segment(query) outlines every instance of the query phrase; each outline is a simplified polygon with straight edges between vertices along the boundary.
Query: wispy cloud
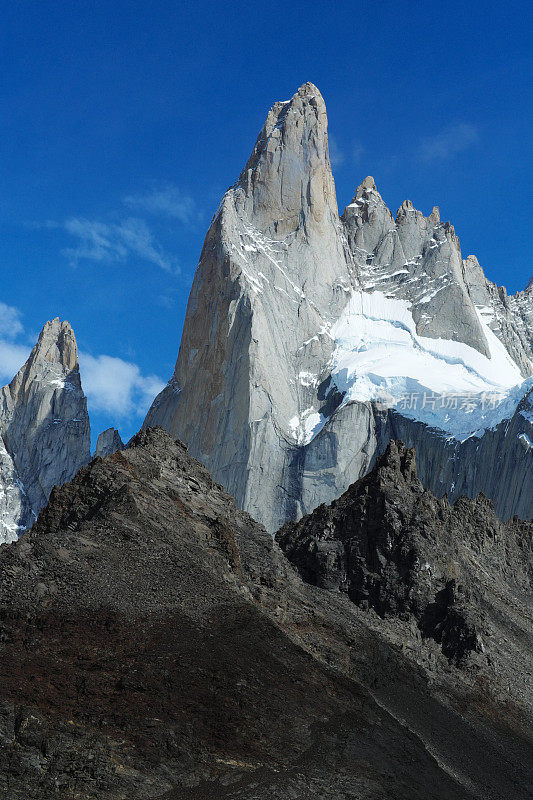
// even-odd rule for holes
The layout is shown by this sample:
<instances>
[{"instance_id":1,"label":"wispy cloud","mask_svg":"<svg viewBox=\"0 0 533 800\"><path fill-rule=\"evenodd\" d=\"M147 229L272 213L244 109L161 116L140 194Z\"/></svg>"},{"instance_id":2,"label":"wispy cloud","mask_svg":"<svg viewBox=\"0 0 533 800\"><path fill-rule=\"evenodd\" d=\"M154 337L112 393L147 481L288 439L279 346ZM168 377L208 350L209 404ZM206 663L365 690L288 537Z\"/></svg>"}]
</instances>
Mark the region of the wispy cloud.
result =
<instances>
[{"instance_id":1,"label":"wispy cloud","mask_svg":"<svg viewBox=\"0 0 533 800\"><path fill-rule=\"evenodd\" d=\"M471 124L463 122L460 122L450 125L438 134L432 137L425 138L421 143L418 154L421 160L426 161L446 160L458 153L465 150L478 139L478 132L475 126Z\"/></svg>"},{"instance_id":2,"label":"wispy cloud","mask_svg":"<svg viewBox=\"0 0 533 800\"><path fill-rule=\"evenodd\" d=\"M178 220L186 225L193 224L199 220L200 216L194 199L181 191L176 185L168 184L162 187L143 194L135 194L124 197L123 202L129 207L138 211L143 211L149 214L168 217Z\"/></svg>"},{"instance_id":3,"label":"wispy cloud","mask_svg":"<svg viewBox=\"0 0 533 800\"><path fill-rule=\"evenodd\" d=\"M344 152L340 148L336 139L331 134L328 136L329 152L330 162L333 167L338 167L345 163L346 158Z\"/></svg>"},{"instance_id":4,"label":"wispy cloud","mask_svg":"<svg viewBox=\"0 0 533 800\"><path fill-rule=\"evenodd\" d=\"M23 344L18 344L0 339L0 385L10 382L28 358L31 348Z\"/></svg>"},{"instance_id":5,"label":"wispy cloud","mask_svg":"<svg viewBox=\"0 0 533 800\"><path fill-rule=\"evenodd\" d=\"M138 365L133 362L105 354L94 356L81 350L79 357L82 384L87 398L90 413L97 411L106 413L117 420L144 416L154 398L166 384L155 374L144 375ZM22 325L20 311L16 308L0 302L0 385L7 383L15 376L27 359L31 350L31 345L26 344L28 336Z\"/></svg>"},{"instance_id":6,"label":"wispy cloud","mask_svg":"<svg viewBox=\"0 0 533 800\"><path fill-rule=\"evenodd\" d=\"M9 382L19 370L26 360L30 352L31 348L23 343L18 343L14 341L22 335L24 331L21 319L21 312L16 307L0 302L0 385Z\"/></svg>"},{"instance_id":7,"label":"wispy cloud","mask_svg":"<svg viewBox=\"0 0 533 800\"><path fill-rule=\"evenodd\" d=\"M0 338L14 339L23 332L23 326L21 320L21 312L16 307L0 302Z\"/></svg>"},{"instance_id":8,"label":"wispy cloud","mask_svg":"<svg viewBox=\"0 0 533 800\"><path fill-rule=\"evenodd\" d=\"M352 147L352 160L353 164L358 165L360 162L365 149L361 142L355 141Z\"/></svg>"},{"instance_id":9,"label":"wispy cloud","mask_svg":"<svg viewBox=\"0 0 533 800\"><path fill-rule=\"evenodd\" d=\"M118 223L111 223L79 217L75 217L68 220L61 226L72 236L78 240L77 246L66 248L61 252L76 266L82 259L100 262L123 262L133 256L153 264L169 272L175 273L179 272L178 265L173 257L165 253L157 243L151 230L142 219L130 218Z\"/></svg>"},{"instance_id":10,"label":"wispy cloud","mask_svg":"<svg viewBox=\"0 0 533 800\"><path fill-rule=\"evenodd\" d=\"M105 355L94 356L80 351L79 357L82 385L87 397L90 410L102 411L118 418L125 418L144 415L154 398L164 388L164 382L155 375L143 375L137 364L113 356Z\"/></svg>"}]
</instances>

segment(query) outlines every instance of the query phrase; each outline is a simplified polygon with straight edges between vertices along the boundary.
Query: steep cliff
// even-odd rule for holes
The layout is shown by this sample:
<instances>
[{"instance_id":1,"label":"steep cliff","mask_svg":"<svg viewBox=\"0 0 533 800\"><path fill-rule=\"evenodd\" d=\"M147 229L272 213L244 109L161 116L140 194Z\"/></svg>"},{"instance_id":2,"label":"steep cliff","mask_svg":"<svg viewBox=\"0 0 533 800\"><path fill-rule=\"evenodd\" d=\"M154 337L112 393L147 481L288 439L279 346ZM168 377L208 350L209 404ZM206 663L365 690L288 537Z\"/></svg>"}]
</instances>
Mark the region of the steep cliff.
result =
<instances>
[{"instance_id":1,"label":"steep cliff","mask_svg":"<svg viewBox=\"0 0 533 800\"><path fill-rule=\"evenodd\" d=\"M338 216L334 185L328 156L327 121L324 101L314 85L304 84L290 102L274 104L238 182L224 196L206 238L190 296L175 374L147 415L146 424L161 424L175 436L179 435L245 509L265 520L265 500L276 508L275 521L292 514L292 501L288 501L285 486L297 440L292 420L297 419L314 391L297 377L327 362L333 350L331 339L324 333L340 314L353 281L351 260Z\"/></svg>"},{"instance_id":2,"label":"steep cliff","mask_svg":"<svg viewBox=\"0 0 533 800\"><path fill-rule=\"evenodd\" d=\"M104 457L117 451L124 449L124 443L123 443L118 430L114 428L109 428L100 433L98 437L94 455L97 456Z\"/></svg>"},{"instance_id":3,"label":"steep cliff","mask_svg":"<svg viewBox=\"0 0 533 800\"><path fill-rule=\"evenodd\" d=\"M175 373L146 416L146 425L160 424L187 443L193 453L236 498L238 503L273 531L288 519L294 519L338 495L369 469L390 439L400 434L419 448L422 480L438 493L475 495L481 489L491 496L500 515L533 515L533 455L522 447L529 434L529 423L516 409L532 386L532 287L512 297L486 279L475 257L463 258L453 226L441 222L437 207L426 217L407 200L394 217L385 205L372 178L365 178L339 219L328 151L326 110L317 87L305 83L290 101L273 105L242 175L224 196L208 231L191 293ZM506 452L505 482L495 465Z\"/></svg>"},{"instance_id":4,"label":"steep cliff","mask_svg":"<svg viewBox=\"0 0 533 800\"><path fill-rule=\"evenodd\" d=\"M70 479L90 457L90 429L85 397L81 385L79 372L76 339L68 322L61 322L56 318L45 325L27 361L10 383L0 391L0 541L13 541L33 523L39 511L46 503L52 488Z\"/></svg>"}]
</instances>

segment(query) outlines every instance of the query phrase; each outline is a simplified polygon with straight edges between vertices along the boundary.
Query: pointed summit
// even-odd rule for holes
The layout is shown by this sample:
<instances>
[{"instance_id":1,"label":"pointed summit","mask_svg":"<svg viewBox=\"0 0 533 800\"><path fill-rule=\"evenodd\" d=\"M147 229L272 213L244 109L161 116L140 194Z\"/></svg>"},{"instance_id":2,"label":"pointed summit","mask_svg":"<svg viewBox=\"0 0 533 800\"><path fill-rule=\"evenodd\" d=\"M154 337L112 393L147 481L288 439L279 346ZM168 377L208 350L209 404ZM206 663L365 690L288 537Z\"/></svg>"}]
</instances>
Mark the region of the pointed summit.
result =
<instances>
[{"instance_id":1,"label":"pointed summit","mask_svg":"<svg viewBox=\"0 0 533 800\"><path fill-rule=\"evenodd\" d=\"M396 224L400 223L410 218L417 217L423 218L423 214L413 206L412 200L406 199L402 204L398 210L396 216Z\"/></svg>"},{"instance_id":2,"label":"pointed summit","mask_svg":"<svg viewBox=\"0 0 533 800\"><path fill-rule=\"evenodd\" d=\"M117 429L111 427L100 433L98 437L94 456L103 458L125 448L124 444Z\"/></svg>"},{"instance_id":3,"label":"pointed summit","mask_svg":"<svg viewBox=\"0 0 533 800\"><path fill-rule=\"evenodd\" d=\"M368 191L377 191L376 185L373 176L367 176L361 183L357 188L356 193L356 197L359 192Z\"/></svg>"},{"instance_id":4,"label":"pointed summit","mask_svg":"<svg viewBox=\"0 0 533 800\"><path fill-rule=\"evenodd\" d=\"M39 335L38 340L31 352L29 358L10 383L11 393L15 395L25 387L30 385L34 378L42 371L43 365L54 365L66 373L78 373L79 369L77 345L73 329L67 321L61 322L58 317L45 323Z\"/></svg>"},{"instance_id":5,"label":"pointed summit","mask_svg":"<svg viewBox=\"0 0 533 800\"><path fill-rule=\"evenodd\" d=\"M248 214L253 213L258 228L269 235L282 236L295 231L302 223L320 225L331 214L337 214L337 206L328 148L326 107L320 91L312 83L304 83L288 102L276 102L271 108L248 161L236 184L245 191L241 202Z\"/></svg>"},{"instance_id":6,"label":"pointed summit","mask_svg":"<svg viewBox=\"0 0 533 800\"><path fill-rule=\"evenodd\" d=\"M354 281L351 260L340 223L328 148L326 104L316 86L307 82L288 101L273 104L239 180L226 192L208 232L192 288L174 377L151 407L144 426L161 424L174 435L183 440L242 505L274 531L292 513L293 498L284 488L301 413L310 406L314 385L304 386L293 375L316 373L331 356L334 341L328 337L315 338L315 332L339 317ZM266 442L272 443L270 463L265 471L264 455ZM200 417L197 408L206 409Z\"/></svg>"},{"instance_id":7,"label":"pointed summit","mask_svg":"<svg viewBox=\"0 0 533 800\"><path fill-rule=\"evenodd\" d=\"M356 190L355 194L348 208L360 205L366 201L383 203L381 196L378 191L373 176L367 176L359 185Z\"/></svg>"},{"instance_id":8,"label":"pointed summit","mask_svg":"<svg viewBox=\"0 0 533 800\"><path fill-rule=\"evenodd\" d=\"M29 526L47 500L52 487L72 478L75 473L90 458L90 430L86 399L81 386L76 339L70 324L56 318L45 324L26 362L8 385L0 391L0 446L3 442L3 466L0 470L0 496L12 496L8 504L0 503L0 528L21 532Z\"/></svg>"}]
</instances>

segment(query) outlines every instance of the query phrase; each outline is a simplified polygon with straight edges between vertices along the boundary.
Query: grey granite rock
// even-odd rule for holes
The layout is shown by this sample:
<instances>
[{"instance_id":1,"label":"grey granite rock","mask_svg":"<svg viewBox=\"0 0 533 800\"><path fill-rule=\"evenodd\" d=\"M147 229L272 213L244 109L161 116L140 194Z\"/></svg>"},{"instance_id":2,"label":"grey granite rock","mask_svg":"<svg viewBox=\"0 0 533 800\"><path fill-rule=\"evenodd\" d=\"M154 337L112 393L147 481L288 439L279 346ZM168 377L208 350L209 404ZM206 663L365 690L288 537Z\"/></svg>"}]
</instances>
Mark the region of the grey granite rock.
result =
<instances>
[{"instance_id":1,"label":"grey granite rock","mask_svg":"<svg viewBox=\"0 0 533 800\"><path fill-rule=\"evenodd\" d=\"M12 541L32 524L41 508L46 504L52 487L68 481L90 457L90 429L85 397L82 389L79 371L76 340L68 322L61 322L56 318L45 325L27 361L10 383L0 390L0 536L0 541Z\"/></svg>"},{"instance_id":2,"label":"grey granite rock","mask_svg":"<svg viewBox=\"0 0 533 800\"><path fill-rule=\"evenodd\" d=\"M417 451L418 474L423 484L439 498L446 495L452 503L464 495L474 499L481 491L492 500L496 512L504 521L516 515L522 519L533 519L533 406L531 391L519 404L511 418L463 441L459 441L391 409L378 408L375 403L352 402L340 408L313 440L301 449L298 455L298 466L288 487L293 503L293 520L309 513L319 504L329 502L346 491L353 481L363 477L373 466L391 439L399 439Z\"/></svg>"},{"instance_id":3,"label":"grey granite rock","mask_svg":"<svg viewBox=\"0 0 533 800\"><path fill-rule=\"evenodd\" d=\"M160 424L187 442L192 452L236 498L239 504L274 528L289 515L285 483L297 441L289 423L311 404L316 389L297 378L328 362L333 344L326 331L342 310L355 279L351 259L338 213L333 179L328 154L327 121L324 101L315 86L305 83L288 103L276 103L269 113L250 158L237 183L225 194L208 232L192 288L175 374L149 411L145 424ZM272 509L267 520L265 513L265 500Z\"/></svg>"},{"instance_id":4,"label":"grey granite rock","mask_svg":"<svg viewBox=\"0 0 533 800\"><path fill-rule=\"evenodd\" d=\"M95 450L94 456L104 457L125 448L123 443L118 430L114 428L109 428L99 434Z\"/></svg>"},{"instance_id":5,"label":"grey granite rock","mask_svg":"<svg viewBox=\"0 0 533 800\"><path fill-rule=\"evenodd\" d=\"M373 178L368 178L359 186L351 203L345 208L342 218L354 260L359 267L363 288L369 291L382 291L389 297L399 298L409 301L419 334L430 337L450 339L466 343L488 356L488 344L464 280L460 246L452 225L441 222L438 207L427 218L407 200L403 203L394 219L377 190Z\"/></svg>"},{"instance_id":6,"label":"grey granite rock","mask_svg":"<svg viewBox=\"0 0 533 800\"><path fill-rule=\"evenodd\" d=\"M481 489L492 497L501 515L530 515L533 478L529 456L522 458L527 431L502 423L497 430L463 445L448 443L446 435L371 403L341 403L343 396L330 377L335 343L330 332L354 292L377 293L409 305L418 335L465 344L489 359L494 332L523 377L533 374L532 286L512 297L486 279L475 257L464 259L452 224L441 222L438 207L427 218L407 200L394 217L385 205L371 176L364 180L340 219L328 153L326 104L315 86L305 83L290 101L273 105L242 174L223 197L207 234L191 292L175 372L149 411L144 425L160 424L183 441L245 509L272 531L338 495L370 468L391 437L402 435L419 450L421 479L439 494L463 492L473 497ZM508 455L504 482L495 466L504 442ZM326 423L314 433L312 421L320 416Z\"/></svg>"}]
</instances>

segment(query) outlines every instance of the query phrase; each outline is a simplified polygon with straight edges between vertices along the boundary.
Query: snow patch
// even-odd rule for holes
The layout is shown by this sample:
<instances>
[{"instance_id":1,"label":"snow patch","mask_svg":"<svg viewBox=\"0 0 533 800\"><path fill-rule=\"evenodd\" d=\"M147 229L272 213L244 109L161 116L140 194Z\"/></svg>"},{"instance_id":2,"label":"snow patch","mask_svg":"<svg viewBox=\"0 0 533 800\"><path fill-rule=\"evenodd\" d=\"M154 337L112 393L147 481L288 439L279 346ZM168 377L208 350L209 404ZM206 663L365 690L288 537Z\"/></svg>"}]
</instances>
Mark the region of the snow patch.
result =
<instances>
[{"instance_id":1,"label":"snow patch","mask_svg":"<svg viewBox=\"0 0 533 800\"><path fill-rule=\"evenodd\" d=\"M525 433L523 433L517 436L519 440L524 446L527 451L533 449L533 443Z\"/></svg>"},{"instance_id":2,"label":"snow patch","mask_svg":"<svg viewBox=\"0 0 533 800\"><path fill-rule=\"evenodd\" d=\"M340 318L331 328L331 334L337 345L330 363L332 378L339 390L346 392L342 405L352 401L377 401L397 408L403 415L422 421L461 440L479 433L513 414L518 403L533 379L524 382L517 366L479 313L478 317L489 345L490 359L464 343L443 339L436 339L417 335L409 301L389 297L378 291L371 293L354 291Z\"/></svg>"},{"instance_id":3,"label":"snow patch","mask_svg":"<svg viewBox=\"0 0 533 800\"><path fill-rule=\"evenodd\" d=\"M327 420L324 416L315 410L314 407L309 407L300 414L291 418L288 423L290 435L294 438L296 444L303 446L309 443L317 434L322 428Z\"/></svg>"}]
</instances>

